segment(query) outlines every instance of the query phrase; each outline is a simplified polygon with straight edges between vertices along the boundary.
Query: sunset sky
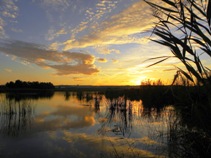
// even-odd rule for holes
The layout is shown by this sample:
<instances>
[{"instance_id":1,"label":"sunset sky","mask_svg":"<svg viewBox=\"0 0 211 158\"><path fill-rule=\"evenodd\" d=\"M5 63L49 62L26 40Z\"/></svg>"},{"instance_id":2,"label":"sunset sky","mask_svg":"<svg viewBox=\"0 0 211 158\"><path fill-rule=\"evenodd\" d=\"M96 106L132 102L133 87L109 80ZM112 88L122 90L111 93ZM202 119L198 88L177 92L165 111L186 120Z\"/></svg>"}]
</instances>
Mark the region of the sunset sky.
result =
<instances>
[{"instance_id":1,"label":"sunset sky","mask_svg":"<svg viewBox=\"0 0 211 158\"><path fill-rule=\"evenodd\" d=\"M150 8L141 0L1 0L0 5L0 84L4 84L9 81L14 81L18 79L25 81L51 82L56 85L64 84L73 85L139 85L141 81L148 78L154 80L161 79L165 82L171 82L175 71L168 71L173 68L172 64L176 64L177 60L168 60L167 62L148 68L145 67L153 61L143 62L147 59L163 55L169 55L169 50L149 40L155 20L152 16Z\"/></svg>"}]
</instances>

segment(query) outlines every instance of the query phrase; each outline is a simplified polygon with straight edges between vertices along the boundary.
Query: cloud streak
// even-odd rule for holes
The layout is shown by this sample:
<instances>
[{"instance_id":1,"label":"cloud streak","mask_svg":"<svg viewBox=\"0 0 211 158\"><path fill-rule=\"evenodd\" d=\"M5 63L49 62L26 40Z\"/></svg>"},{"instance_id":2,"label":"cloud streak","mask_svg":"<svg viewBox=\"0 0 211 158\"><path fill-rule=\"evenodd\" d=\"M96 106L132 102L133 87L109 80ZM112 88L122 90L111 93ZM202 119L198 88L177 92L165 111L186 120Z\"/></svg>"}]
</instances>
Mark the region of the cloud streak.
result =
<instances>
[{"instance_id":1,"label":"cloud streak","mask_svg":"<svg viewBox=\"0 0 211 158\"><path fill-rule=\"evenodd\" d=\"M115 49L109 49L108 47L104 46L96 46L95 49L99 54L108 54L115 53L119 54L121 52L119 50Z\"/></svg>"},{"instance_id":2,"label":"cloud streak","mask_svg":"<svg viewBox=\"0 0 211 158\"><path fill-rule=\"evenodd\" d=\"M94 29L94 30L99 26L98 21L99 20L104 17L107 13L109 13L114 9L116 8L118 2L116 1L112 1L102 0L95 4L96 5L92 8L88 8L86 9L84 15L85 13L85 19L80 22L75 28L71 29L70 34L71 32L71 38L68 42L77 40L76 39L77 34L78 34L83 31L86 30L86 31L90 29Z\"/></svg>"},{"instance_id":3,"label":"cloud streak","mask_svg":"<svg viewBox=\"0 0 211 158\"><path fill-rule=\"evenodd\" d=\"M98 62L105 63L107 62L107 59L103 58L98 58Z\"/></svg>"},{"instance_id":4,"label":"cloud streak","mask_svg":"<svg viewBox=\"0 0 211 158\"><path fill-rule=\"evenodd\" d=\"M3 40L5 41L0 41L0 52L5 53L3 54L8 55L15 59L17 58L21 59L24 63L31 63L35 64L44 68L51 68L55 70L57 75L83 74L90 75L99 72L99 69L94 66L95 58L93 55L77 52L60 52L46 49L42 46L37 44L11 40Z\"/></svg>"},{"instance_id":5,"label":"cloud streak","mask_svg":"<svg viewBox=\"0 0 211 158\"><path fill-rule=\"evenodd\" d=\"M75 48L83 48L91 46L102 45L120 44L135 43L141 43L146 41L144 39L143 41L139 38L132 36L138 33L143 32L152 28L153 21L155 20L151 15L151 13L149 7L145 2L141 1L135 3L129 7L118 14L114 15L107 20L102 22L99 26L89 33L77 39L73 40L71 39L64 42L65 45L64 50L67 50Z\"/></svg>"},{"instance_id":6,"label":"cloud streak","mask_svg":"<svg viewBox=\"0 0 211 158\"><path fill-rule=\"evenodd\" d=\"M49 8L50 6L50 8L58 10L59 8L59 10L63 10L63 11L69 7L70 6L70 2L67 0L34 0L40 2L43 6Z\"/></svg>"}]
</instances>

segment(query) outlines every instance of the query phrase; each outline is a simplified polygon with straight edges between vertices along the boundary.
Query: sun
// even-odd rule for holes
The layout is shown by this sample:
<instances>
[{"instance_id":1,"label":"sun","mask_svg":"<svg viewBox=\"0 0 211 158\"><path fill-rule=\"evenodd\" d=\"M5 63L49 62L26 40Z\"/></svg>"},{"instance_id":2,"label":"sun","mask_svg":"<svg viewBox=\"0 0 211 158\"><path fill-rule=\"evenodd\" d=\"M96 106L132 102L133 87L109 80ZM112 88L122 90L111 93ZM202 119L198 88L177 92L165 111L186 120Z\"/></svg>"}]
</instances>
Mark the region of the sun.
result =
<instances>
[{"instance_id":1,"label":"sun","mask_svg":"<svg viewBox=\"0 0 211 158\"><path fill-rule=\"evenodd\" d=\"M131 80L131 84L134 85L140 85L142 83L140 82L147 79L147 76L141 76L139 77L138 77L134 79Z\"/></svg>"}]
</instances>

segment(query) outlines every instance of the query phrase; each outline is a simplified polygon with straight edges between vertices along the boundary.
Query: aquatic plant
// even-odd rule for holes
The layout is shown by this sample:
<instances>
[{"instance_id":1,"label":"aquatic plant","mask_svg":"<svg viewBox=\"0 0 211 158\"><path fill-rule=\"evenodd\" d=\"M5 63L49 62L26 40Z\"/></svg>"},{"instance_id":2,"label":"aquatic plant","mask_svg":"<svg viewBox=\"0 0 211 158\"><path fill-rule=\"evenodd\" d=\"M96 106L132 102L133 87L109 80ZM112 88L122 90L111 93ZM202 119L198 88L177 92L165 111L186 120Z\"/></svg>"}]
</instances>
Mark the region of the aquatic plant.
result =
<instances>
[{"instance_id":1,"label":"aquatic plant","mask_svg":"<svg viewBox=\"0 0 211 158\"><path fill-rule=\"evenodd\" d=\"M23 100L17 101L13 99L4 99L0 98L0 133L2 133L11 136L15 136L15 137L20 135L27 131L31 127L31 123L33 118L34 111L34 107L31 100Z\"/></svg>"},{"instance_id":2,"label":"aquatic plant","mask_svg":"<svg viewBox=\"0 0 211 158\"><path fill-rule=\"evenodd\" d=\"M158 39L151 39L155 42L169 48L172 53L172 56L161 56L149 59L152 60L158 60L158 61L148 66L151 66L163 62L168 59L173 58L180 59L178 60L182 63L184 67L180 67L176 66L177 72L174 78L174 82L180 75L184 76L195 85L200 84L207 85L211 86L211 76L210 78L211 70L208 64L204 63L202 58L207 58L205 59L210 60L211 54L211 1L209 0L162 0L161 3L157 1L145 0L145 2L151 6L153 12L153 16L159 21L155 25L152 33L158 37Z\"/></svg>"},{"instance_id":3,"label":"aquatic plant","mask_svg":"<svg viewBox=\"0 0 211 158\"><path fill-rule=\"evenodd\" d=\"M211 110L211 71L209 63L203 62L205 57L207 61L211 59L211 0L163 0L159 1L143 0L152 7L153 15L158 21L155 25L152 34L159 38L151 40L170 49L172 55L166 56L161 56L148 59L151 60L157 60L156 62L148 66L149 67L160 63L172 58L178 59L182 65L181 67L175 66L177 70L172 84L178 83L178 78L182 84L186 86L193 85L197 87L188 88L188 90L176 96L176 107L182 119L178 122L173 122L169 129L169 146L173 146L173 148L169 149L170 157L209 157L211 149L211 134L210 118Z\"/></svg>"}]
</instances>

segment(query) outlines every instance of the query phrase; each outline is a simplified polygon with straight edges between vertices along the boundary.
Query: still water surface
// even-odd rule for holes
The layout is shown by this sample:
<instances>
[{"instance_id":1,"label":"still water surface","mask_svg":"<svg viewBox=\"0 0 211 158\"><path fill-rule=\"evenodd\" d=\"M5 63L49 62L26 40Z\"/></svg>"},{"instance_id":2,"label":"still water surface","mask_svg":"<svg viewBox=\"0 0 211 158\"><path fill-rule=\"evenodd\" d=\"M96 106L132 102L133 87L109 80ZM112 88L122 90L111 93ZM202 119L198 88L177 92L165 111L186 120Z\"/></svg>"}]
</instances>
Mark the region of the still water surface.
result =
<instances>
[{"instance_id":1,"label":"still water surface","mask_svg":"<svg viewBox=\"0 0 211 158\"><path fill-rule=\"evenodd\" d=\"M56 92L49 96L35 97L34 94L18 97L4 93L0 93L0 157L3 158L17 157L22 158L48 158L69 157L74 158L87 157L91 158L108 157L167 157L167 138L164 133L167 133L169 123L174 117L174 108L171 106L166 106L160 109L154 108L144 108L141 100L130 100L123 97L110 99L105 97L105 95L94 92ZM120 107L126 104L126 107Z\"/></svg>"}]
</instances>

